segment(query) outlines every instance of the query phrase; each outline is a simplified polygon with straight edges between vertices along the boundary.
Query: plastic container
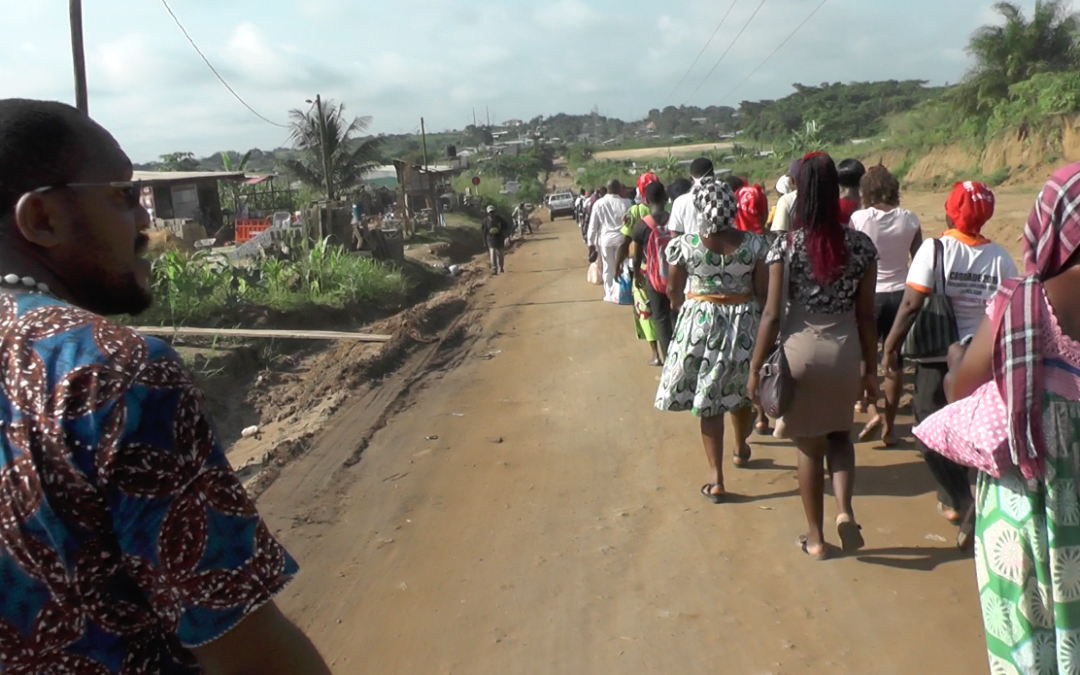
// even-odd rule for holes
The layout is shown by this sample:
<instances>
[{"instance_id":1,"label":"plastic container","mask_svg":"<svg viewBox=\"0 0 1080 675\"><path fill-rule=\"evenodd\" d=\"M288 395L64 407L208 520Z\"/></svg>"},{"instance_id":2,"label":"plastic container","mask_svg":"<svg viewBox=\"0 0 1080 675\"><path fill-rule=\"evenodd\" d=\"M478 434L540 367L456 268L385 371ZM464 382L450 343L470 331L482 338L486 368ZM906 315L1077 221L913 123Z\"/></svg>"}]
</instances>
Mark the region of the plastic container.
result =
<instances>
[{"instance_id":1,"label":"plastic container","mask_svg":"<svg viewBox=\"0 0 1080 675\"><path fill-rule=\"evenodd\" d=\"M235 222L235 242L238 244L246 243L262 232L270 229L273 223L272 219L237 219Z\"/></svg>"}]
</instances>

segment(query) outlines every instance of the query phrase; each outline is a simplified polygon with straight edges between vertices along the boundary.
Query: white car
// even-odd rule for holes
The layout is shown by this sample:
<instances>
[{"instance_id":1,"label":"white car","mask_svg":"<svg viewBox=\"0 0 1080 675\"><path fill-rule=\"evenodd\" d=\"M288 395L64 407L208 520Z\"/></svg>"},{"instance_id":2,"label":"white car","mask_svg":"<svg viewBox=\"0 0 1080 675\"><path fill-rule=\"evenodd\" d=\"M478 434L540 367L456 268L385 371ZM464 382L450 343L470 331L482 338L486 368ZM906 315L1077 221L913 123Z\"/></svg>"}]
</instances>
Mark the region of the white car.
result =
<instances>
[{"instance_id":1,"label":"white car","mask_svg":"<svg viewBox=\"0 0 1080 675\"><path fill-rule=\"evenodd\" d=\"M575 212L575 207L576 199L574 193L567 191L551 194L548 199L548 205L551 222L560 217L573 216Z\"/></svg>"}]
</instances>

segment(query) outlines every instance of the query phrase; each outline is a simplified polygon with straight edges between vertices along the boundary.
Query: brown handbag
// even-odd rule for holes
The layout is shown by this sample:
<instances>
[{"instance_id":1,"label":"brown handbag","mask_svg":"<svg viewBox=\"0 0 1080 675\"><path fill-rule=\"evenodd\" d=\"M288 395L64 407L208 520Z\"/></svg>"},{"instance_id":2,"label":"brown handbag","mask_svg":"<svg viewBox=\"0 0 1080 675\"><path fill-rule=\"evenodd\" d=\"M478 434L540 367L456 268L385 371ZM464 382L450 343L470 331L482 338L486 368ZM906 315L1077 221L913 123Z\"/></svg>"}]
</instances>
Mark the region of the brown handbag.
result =
<instances>
[{"instance_id":1,"label":"brown handbag","mask_svg":"<svg viewBox=\"0 0 1080 675\"><path fill-rule=\"evenodd\" d=\"M784 348L785 332L787 325L790 277L791 248L793 240L788 234L788 249L785 253L781 303L782 318L775 348L762 366L759 372L758 397L765 412L771 419L778 419L786 413L793 401L795 385Z\"/></svg>"}]
</instances>

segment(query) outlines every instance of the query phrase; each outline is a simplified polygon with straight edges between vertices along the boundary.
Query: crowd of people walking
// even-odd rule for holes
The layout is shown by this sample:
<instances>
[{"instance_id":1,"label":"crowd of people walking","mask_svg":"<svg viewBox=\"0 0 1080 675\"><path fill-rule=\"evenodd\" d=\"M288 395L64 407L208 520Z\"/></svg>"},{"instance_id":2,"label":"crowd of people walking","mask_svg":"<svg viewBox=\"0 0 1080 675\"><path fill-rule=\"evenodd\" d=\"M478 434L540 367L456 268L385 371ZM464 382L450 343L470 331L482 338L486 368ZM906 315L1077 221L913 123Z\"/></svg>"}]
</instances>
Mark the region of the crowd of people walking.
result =
<instances>
[{"instance_id":1,"label":"crowd of people walking","mask_svg":"<svg viewBox=\"0 0 1080 675\"><path fill-rule=\"evenodd\" d=\"M828 474L836 502L835 532L844 553L866 546L854 509L856 462L853 427L857 410L869 417L858 438L895 446L901 441L897 425L906 366L913 367L914 439L938 488L938 512L958 527L956 546L974 553L993 673L1077 673L1080 648L1080 282L1080 163L1060 170L1046 184L1024 231L1024 277L1004 247L982 235L996 208L990 187L974 180L956 183L943 206L949 229L926 240L918 216L901 206L900 182L887 168L813 153L795 161L774 186L779 199L771 210L764 188L730 176L720 179L709 159L694 160L688 178L664 186L654 174L641 175L636 190L626 191L617 180L578 200L578 220L608 301L632 306L638 337L652 344L652 364L663 367L654 404L658 410L689 413L698 418L710 474L700 493L716 505L725 502L724 461L725 417L732 418L734 466L748 467L753 432L789 439L798 451L798 481L807 524L796 545L809 557L820 561L835 554L825 529L824 486ZM972 469L979 477L972 493Z\"/></svg>"}]
</instances>

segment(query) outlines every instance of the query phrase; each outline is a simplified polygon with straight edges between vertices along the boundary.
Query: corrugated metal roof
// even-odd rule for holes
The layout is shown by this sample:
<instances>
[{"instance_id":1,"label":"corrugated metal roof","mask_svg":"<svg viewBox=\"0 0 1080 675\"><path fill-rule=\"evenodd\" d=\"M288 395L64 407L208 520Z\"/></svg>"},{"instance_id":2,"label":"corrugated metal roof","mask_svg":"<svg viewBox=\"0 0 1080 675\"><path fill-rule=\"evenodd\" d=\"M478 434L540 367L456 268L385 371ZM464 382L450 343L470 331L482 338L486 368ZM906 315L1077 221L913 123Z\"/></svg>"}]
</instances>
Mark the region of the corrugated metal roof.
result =
<instances>
[{"instance_id":1,"label":"corrugated metal roof","mask_svg":"<svg viewBox=\"0 0 1080 675\"><path fill-rule=\"evenodd\" d=\"M188 172L170 171L135 171L132 180L136 181L154 183L179 183L210 179L241 181L246 179L245 172L203 171Z\"/></svg>"}]
</instances>

